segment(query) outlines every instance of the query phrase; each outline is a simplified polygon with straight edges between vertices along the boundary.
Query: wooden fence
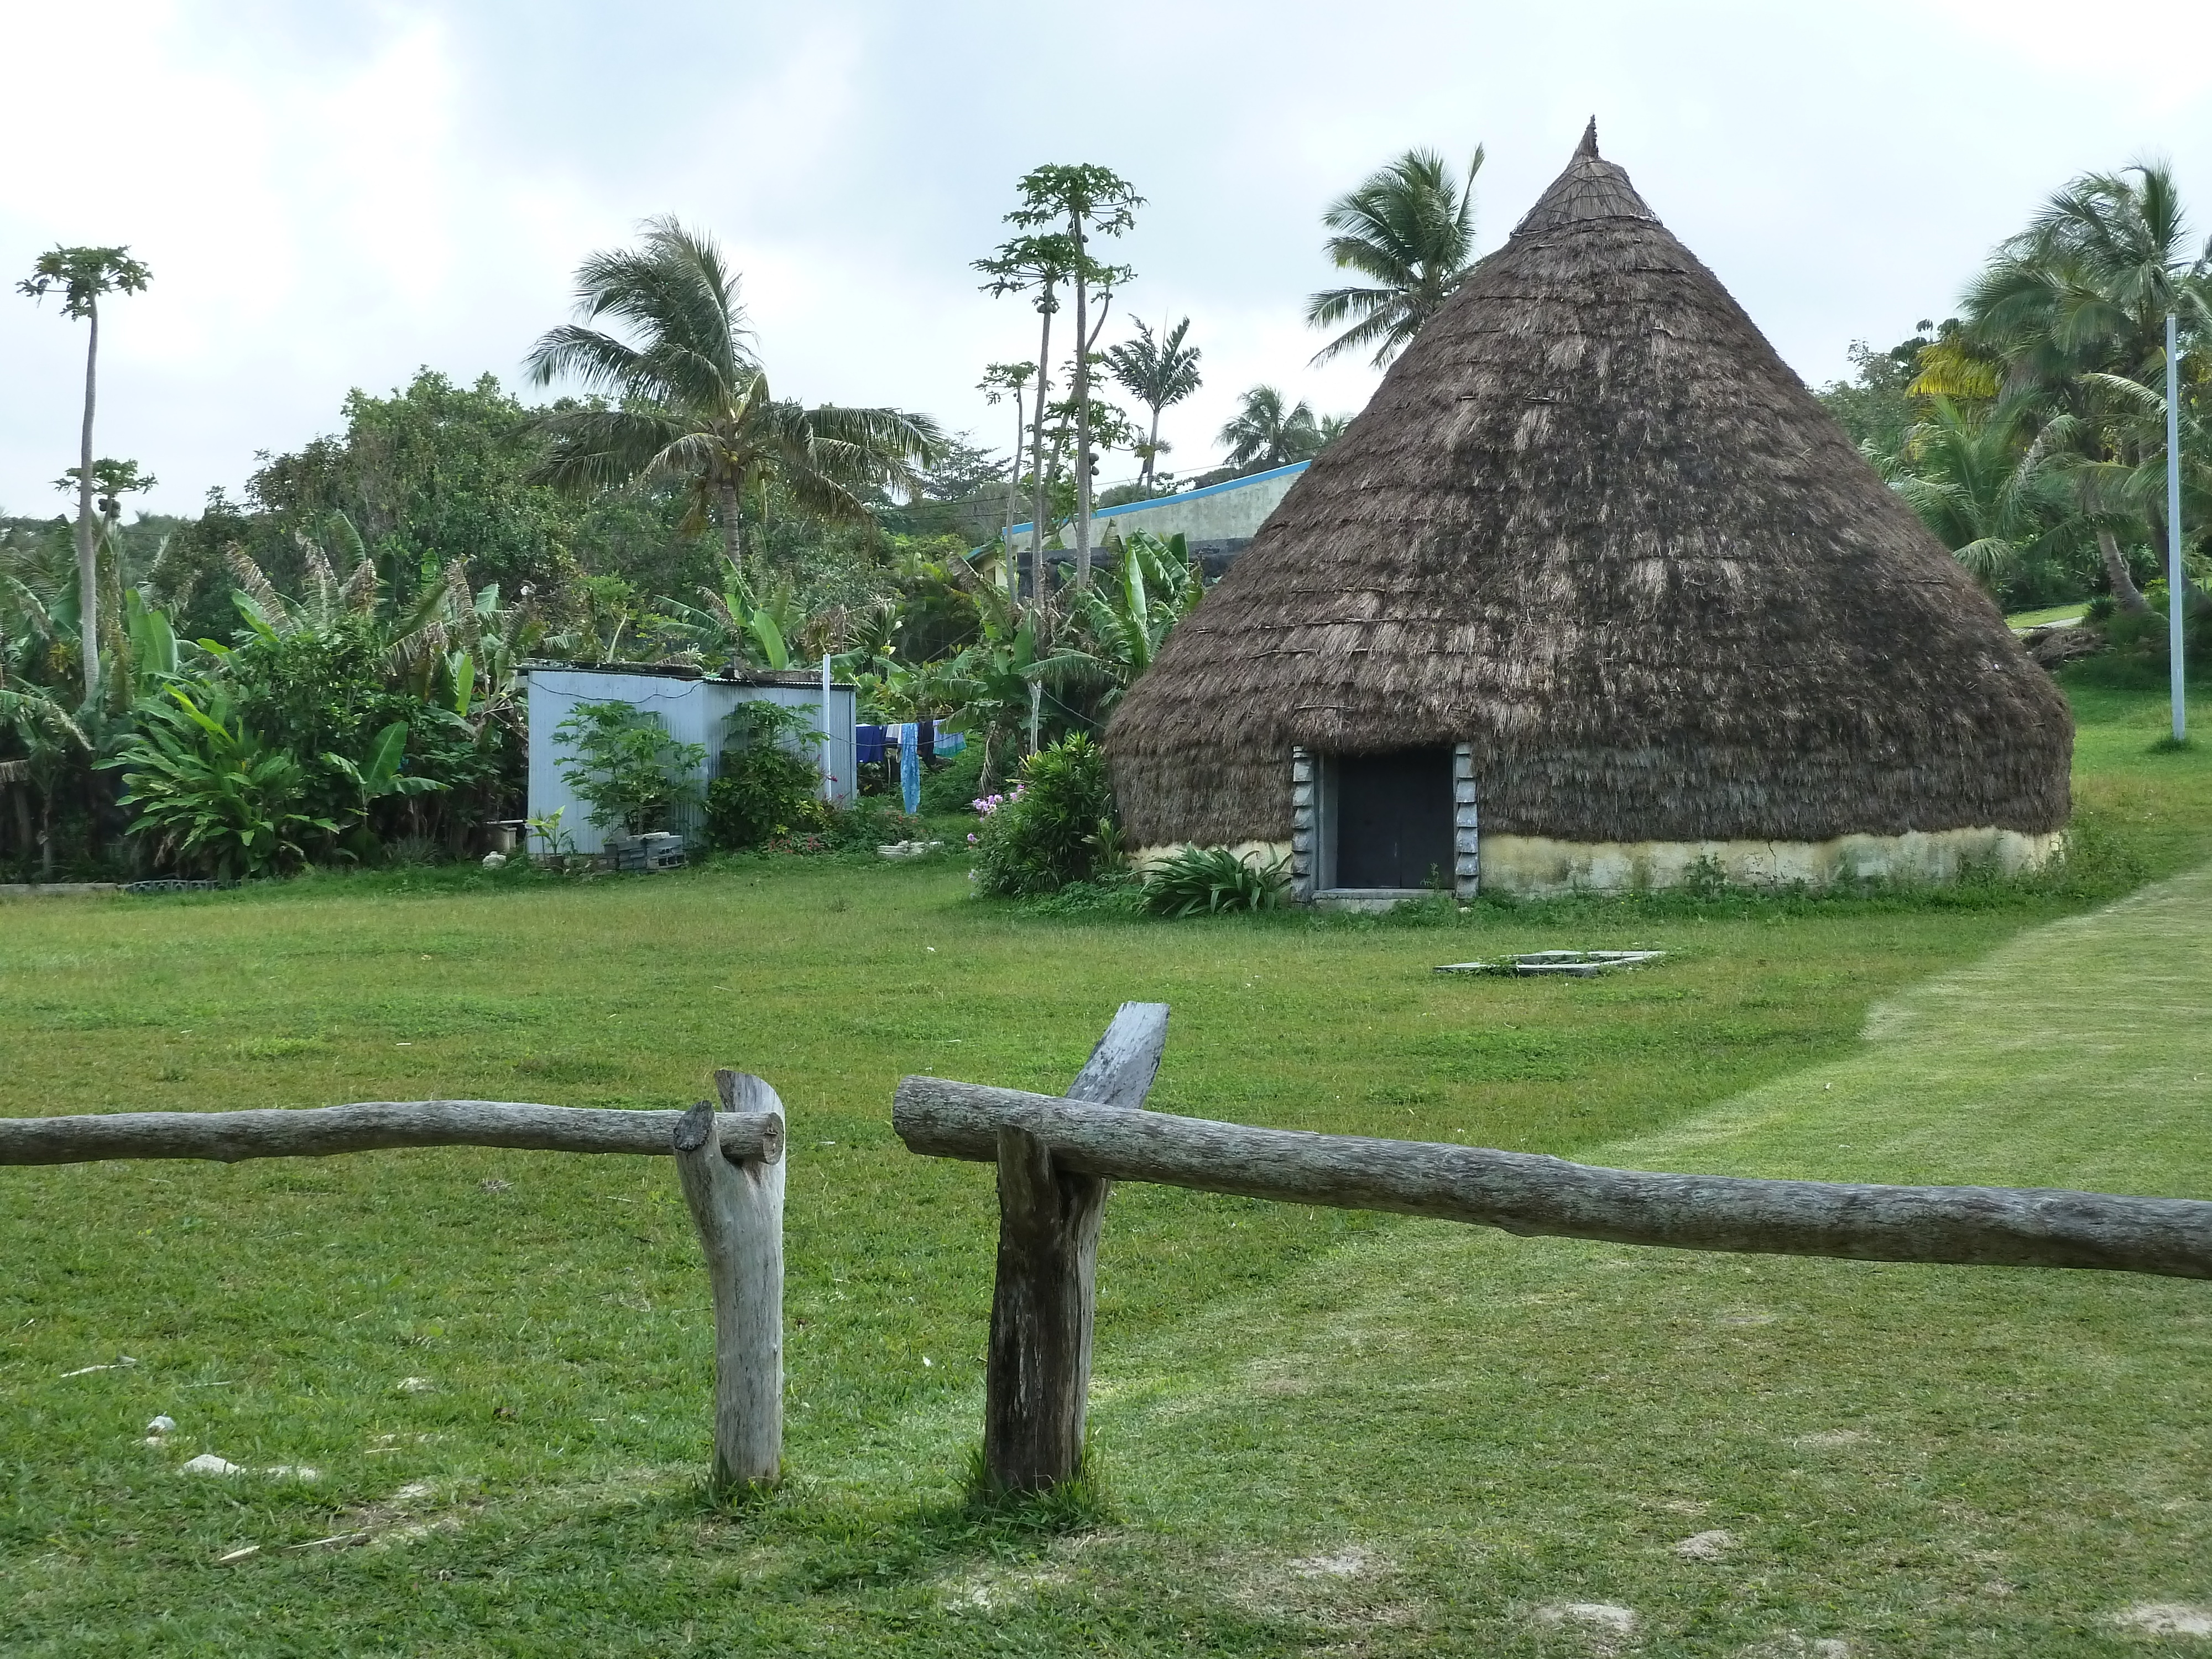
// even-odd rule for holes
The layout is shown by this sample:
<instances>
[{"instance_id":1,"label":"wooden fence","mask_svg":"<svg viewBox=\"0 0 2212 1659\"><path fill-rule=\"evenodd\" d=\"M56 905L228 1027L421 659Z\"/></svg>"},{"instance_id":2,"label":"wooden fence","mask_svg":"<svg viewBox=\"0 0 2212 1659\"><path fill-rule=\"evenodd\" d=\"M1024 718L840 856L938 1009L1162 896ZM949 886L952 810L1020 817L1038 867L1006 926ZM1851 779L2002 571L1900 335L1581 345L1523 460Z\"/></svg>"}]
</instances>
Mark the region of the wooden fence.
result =
<instances>
[{"instance_id":1,"label":"wooden fence","mask_svg":"<svg viewBox=\"0 0 2212 1659\"><path fill-rule=\"evenodd\" d=\"M1898 1187L1625 1171L1488 1149L1281 1131L1140 1111L1164 1046L1166 1006L1126 1004L1065 1099L927 1077L908 1077L896 1090L893 1125L913 1152L997 1164L1000 1224L986 1382L985 1462L991 1480L1011 1491L1043 1490L1080 1469L1091 1344L1096 1254L1106 1194L1114 1179L1148 1181L1243 1196L1419 1215L1497 1227L1509 1232L1689 1249L1945 1264L2099 1269L2212 1279L2212 1202L2046 1189Z\"/></svg>"},{"instance_id":2,"label":"wooden fence","mask_svg":"<svg viewBox=\"0 0 2212 1659\"><path fill-rule=\"evenodd\" d=\"M313 1109L203 1113L131 1113L0 1121L0 1164L40 1164L123 1158L198 1158L230 1162L264 1157L313 1157L380 1149L463 1145L599 1154L673 1154L684 1195L705 1252L717 1330L713 1479L720 1490L776 1481L781 1457L783 1218L786 1184L784 1109L773 1089L760 1078L725 1069L714 1074L720 1104L702 1100L687 1111L635 1111L482 1101L371 1102Z\"/></svg>"},{"instance_id":3,"label":"wooden fence","mask_svg":"<svg viewBox=\"0 0 2212 1659\"><path fill-rule=\"evenodd\" d=\"M1480 1148L1308 1133L1191 1119L1142 1109L1164 1050L1167 1006L1124 1004L1064 1097L913 1076L897 1086L893 1126L913 1152L997 1164L1000 1230L987 1368L984 1456L989 1480L1006 1491L1043 1491L1080 1471L1091 1366L1097 1246L1112 1182L1133 1179L1278 1200L1395 1212L1545 1235L1675 1248L1966 1265L2089 1268L2212 1279L2212 1202L2040 1189L1898 1187L1626 1171ZM683 1112L623 1111L479 1101L376 1102L306 1109L0 1119L0 1166L127 1158L312 1157L384 1148L471 1145L586 1153L672 1154L708 1264L716 1330L714 1480L720 1489L775 1482L781 1474L785 1114L776 1094L760 1077L718 1071L718 1098Z\"/></svg>"}]
</instances>

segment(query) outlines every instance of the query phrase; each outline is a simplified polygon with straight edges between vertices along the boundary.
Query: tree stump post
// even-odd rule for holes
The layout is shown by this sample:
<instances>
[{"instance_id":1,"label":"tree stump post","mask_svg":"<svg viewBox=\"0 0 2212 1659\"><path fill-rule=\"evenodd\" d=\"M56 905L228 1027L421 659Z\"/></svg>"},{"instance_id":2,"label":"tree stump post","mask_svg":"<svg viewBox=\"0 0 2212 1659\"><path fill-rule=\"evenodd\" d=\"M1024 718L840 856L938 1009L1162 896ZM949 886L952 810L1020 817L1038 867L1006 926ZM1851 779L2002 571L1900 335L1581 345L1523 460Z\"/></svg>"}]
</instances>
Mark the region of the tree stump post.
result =
<instances>
[{"instance_id":1,"label":"tree stump post","mask_svg":"<svg viewBox=\"0 0 2212 1659\"><path fill-rule=\"evenodd\" d=\"M1022 1492L1042 1492L1079 1474L1082 1464L1092 1344L1096 1258L1109 1180L1055 1170L1047 1144L1024 1129L1002 1127L997 1146L1000 1226L988 1362L984 1450L987 1477L997 1490ZM1158 1068L1166 1036L1166 1004L1124 1004L1067 1092L1068 1099L1131 1109L1140 1109Z\"/></svg>"},{"instance_id":2,"label":"tree stump post","mask_svg":"<svg viewBox=\"0 0 2212 1659\"><path fill-rule=\"evenodd\" d=\"M684 1115L673 1133L674 1148L682 1189L702 1242L710 1279L716 1333L714 1486L719 1492L774 1484L779 1477L781 1451L783 1229L786 1174L781 1157L783 1108L773 1088L758 1077L723 1069L715 1077L724 1113L771 1115L777 1127L769 1155L733 1160L722 1151L714 1103L702 1101Z\"/></svg>"}]
</instances>

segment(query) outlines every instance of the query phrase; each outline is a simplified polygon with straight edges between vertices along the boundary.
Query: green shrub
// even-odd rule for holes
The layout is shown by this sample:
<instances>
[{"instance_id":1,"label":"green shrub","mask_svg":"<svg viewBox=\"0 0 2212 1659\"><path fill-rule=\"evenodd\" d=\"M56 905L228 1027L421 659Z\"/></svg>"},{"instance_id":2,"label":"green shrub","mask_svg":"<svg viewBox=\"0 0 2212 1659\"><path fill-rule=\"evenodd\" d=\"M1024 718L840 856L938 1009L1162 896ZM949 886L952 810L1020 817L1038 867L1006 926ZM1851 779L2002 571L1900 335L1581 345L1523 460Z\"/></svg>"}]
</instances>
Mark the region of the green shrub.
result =
<instances>
[{"instance_id":1,"label":"green shrub","mask_svg":"<svg viewBox=\"0 0 2212 1659\"><path fill-rule=\"evenodd\" d=\"M719 774L707 793L708 835L713 847L730 851L759 848L781 836L823 837L831 830L832 811L820 797L821 778L817 764L793 744L819 738L805 710L763 701L741 703L727 722L731 744L723 750Z\"/></svg>"},{"instance_id":2,"label":"green shrub","mask_svg":"<svg viewBox=\"0 0 2212 1659\"><path fill-rule=\"evenodd\" d=\"M556 730L556 739L571 750L561 768L561 776L590 809L592 821L602 828L638 835L667 827L702 798L696 776L707 758L703 745L679 743L669 734L657 716L622 701L578 704Z\"/></svg>"},{"instance_id":3,"label":"green shrub","mask_svg":"<svg viewBox=\"0 0 2212 1659\"><path fill-rule=\"evenodd\" d=\"M981 745L978 740L936 767L925 769L920 781L920 808L924 814L936 816L963 814L971 811L974 800L981 793Z\"/></svg>"},{"instance_id":4,"label":"green shrub","mask_svg":"<svg viewBox=\"0 0 2212 1659\"><path fill-rule=\"evenodd\" d=\"M984 809L981 825L971 838L976 853L975 884L980 892L1008 896L1035 896L1054 892L1071 883L1086 880L1111 860L1115 840L1111 789L1103 751L1087 738L1076 734L1025 758L1014 789Z\"/></svg>"},{"instance_id":5,"label":"green shrub","mask_svg":"<svg viewBox=\"0 0 2212 1659\"><path fill-rule=\"evenodd\" d=\"M134 812L133 832L151 837L157 866L226 879L282 873L304 865L307 857L297 838L313 830L335 837L338 823L302 809L308 781L298 759L262 744L220 684L167 685L166 700L143 704L141 726L108 766L123 768L125 790L118 803Z\"/></svg>"},{"instance_id":6,"label":"green shrub","mask_svg":"<svg viewBox=\"0 0 2212 1659\"><path fill-rule=\"evenodd\" d=\"M1156 913L1182 917L1201 913L1265 910L1279 907L1288 888L1287 860L1279 857L1265 865L1247 860L1228 848L1201 848L1188 843L1148 871L1142 887L1145 907Z\"/></svg>"},{"instance_id":7,"label":"green shrub","mask_svg":"<svg viewBox=\"0 0 2212 1659\"><path fill-rule=\"evenodd\" d=\"M2139 613L2112 610L2095 622L2109 647L2106 652L2067 665L2063 677L2070 682L2117 690L2160 690L2167 685L2169 671L2169 624L2164 582L2153 582L2143 590L2153 608ZM2212 599L2194 587L2184 599L2184 659L2193 678L2212 669Z\"/></svg>"}]
</instances>

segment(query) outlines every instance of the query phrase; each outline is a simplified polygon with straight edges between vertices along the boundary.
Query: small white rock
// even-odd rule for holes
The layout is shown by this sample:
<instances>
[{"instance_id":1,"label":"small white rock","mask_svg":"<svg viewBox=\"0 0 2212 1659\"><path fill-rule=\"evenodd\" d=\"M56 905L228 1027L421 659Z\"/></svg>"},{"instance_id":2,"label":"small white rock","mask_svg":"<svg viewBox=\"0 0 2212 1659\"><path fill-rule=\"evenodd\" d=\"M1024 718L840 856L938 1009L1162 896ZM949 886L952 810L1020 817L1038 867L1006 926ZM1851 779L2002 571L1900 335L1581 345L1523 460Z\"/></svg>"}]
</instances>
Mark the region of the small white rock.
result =
<instances>
[{"instance_id":1,"label":"small white rock","mask_svg":"<svg viewBox=\"0 0 2212 1659\"><path fill-rule=\"evenodd\" d=\"M1301 1577L1348 1578L1360 1576L1367 1567L1369 1559L1364 1550L1354 1546L1332 1554L1321 1554L1292 1561L1289 1564L1291 1571Z\"/></svg>"},{"instance_id":2,"label":"small white rock","mask_svg":"<svg viewBox=\"0 0 2212 1659\"><path fill-rule=\"evenodd\" d=\"M180 1465L180 1472L215 1475L230 1475L244 1473L242 1466L236 1465L214 1454L202 1454Z\"/></svg>"},{"instance_id":3,"label":"small white rock","mask_svg":"<svg viewBox=\"0 0 2212 1659\"><path fill-rule=\"evenodd\" d=\"M1538 1621L1553 1626L1575 1624L1611 1636L1632 1636L1639 1621L1634 1609L1615 1604L1585 1602L1569 1602L1551 1605L1536 1609Z\"/></svg>"},{"instance_id":4,"label":"small white rock","mask_svg":"<svg viewBox=\"0 0 2212 1659\"><path fill-rule=\"evenodd\" d=\"M177 1426L175 1421L166 1414L155 1416L146 1425L146 1431L150 1435L159 1436L167 1434L174 1431Z\"/></svg>"},{"instance_id":5,"label":"small white rock","mask_svg":"<svg viewBox=\"0 0 2212 1659\"><path fill-rule=\"evenodd\" d=\"M271 1478L295 1480L304 1482L312 1482L319 1480L319 1470L307 1466L279 1465L263 1468L258 1472Z\"/></svg>"},{"instance_id":6,"label":"small white rock","mask_svg":"<svg viewBox=\"0 0 2212 1659\"><path fill-rule=\"evenodd\" d=\"M507 860L507 855L497 851L486 853L482 860L483 868L494 871L502 868Z\"/></svg>"},{"instance_id":7,"label":"small white rock","mask_svg":"<svg viewBox=\"0 0 2212 1659\"><path fill-rule=\"evenodd\" d=\"M1709 1562L1718 1560L1736 1545L1737 1540L1726 1530L1714 1529L1698 1533L1680 1541L1674 1547L1675 1553L1686 1559Z\"/></svg>"},{"instance_id":8,"label":"small white rock","mask_svg":"<svg viewBox=\"0 0 2212 1659\"><path fill-rule=\"evenodd\" d=\"M2151 1635L2212 1636L2212 1606L2172 1603L2140 1603L2112 1616L2114 1624Z\"/></svg>"}]
</instances>

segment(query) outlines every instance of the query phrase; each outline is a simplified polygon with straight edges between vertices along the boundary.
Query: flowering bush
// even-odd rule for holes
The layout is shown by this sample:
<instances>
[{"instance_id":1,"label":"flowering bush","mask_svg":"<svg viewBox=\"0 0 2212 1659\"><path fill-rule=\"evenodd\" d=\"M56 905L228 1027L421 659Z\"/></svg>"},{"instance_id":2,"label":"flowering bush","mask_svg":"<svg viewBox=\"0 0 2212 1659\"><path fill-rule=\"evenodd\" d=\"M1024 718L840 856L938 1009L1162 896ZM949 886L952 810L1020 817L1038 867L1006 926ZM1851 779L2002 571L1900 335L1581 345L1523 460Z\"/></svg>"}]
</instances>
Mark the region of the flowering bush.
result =
<instances>
[{"instance_id":1,"label":"flowering bush","mask_svg":"<svg viewBox=\"0 0 2212 1659\"><path fill-rule=\"evenodd\" d=\"M975 884L978 890L1014 897L1049 894L1073 882L1086 880L1111 859L1119 844L1113 821L1113 801L1104 753L1094 744L1079 734L1025 758L1013 789L974 801L981 823L969 837L976 855Z\"/></svg>"},{"instance_id":2,"label":"flowering bush","mask_svg":"<svg viewBox=\"0 0 2212 1659\"><path fill-rule=\"evenodd\" d=\"M1017 781L1010 793L1000 793L973 799L970 804L980 818L988 820L1003 807L1020 802L1025 792L1025 785ZM971 831L966 838L970 846L979 845L980 835Z\"/></svg>"}]
</instances>

